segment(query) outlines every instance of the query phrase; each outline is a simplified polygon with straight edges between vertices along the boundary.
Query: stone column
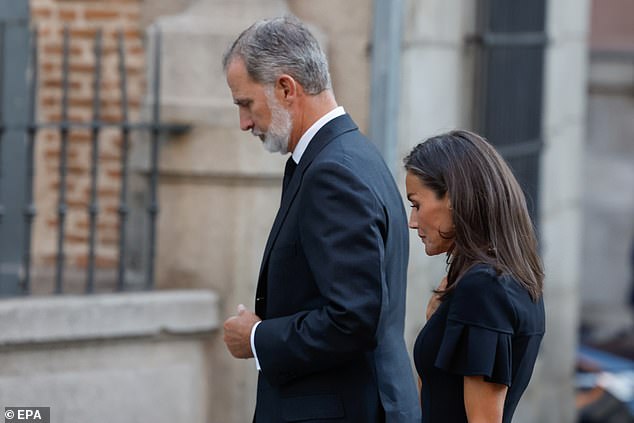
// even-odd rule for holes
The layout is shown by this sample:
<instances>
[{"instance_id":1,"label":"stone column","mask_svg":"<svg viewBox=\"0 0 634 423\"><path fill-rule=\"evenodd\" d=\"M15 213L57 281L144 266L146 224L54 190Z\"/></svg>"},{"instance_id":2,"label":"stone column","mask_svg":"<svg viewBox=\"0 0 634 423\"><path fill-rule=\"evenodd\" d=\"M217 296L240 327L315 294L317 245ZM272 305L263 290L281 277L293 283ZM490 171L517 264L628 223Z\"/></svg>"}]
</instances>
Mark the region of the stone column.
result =
<instances>
[{"instance_id":1,"label":"stone column","mask_svg":"<svg viewBox=\"0 0 634 423\"><path fill-rule=\"evenodd\" d=\"M238 302L252 308L262 252L280 200L280 186L284 157L268 153L262 148L260 140L240 131L237 111L226 83L221 61L224 51L238 34L259 18L278 16L286 12L286 3L281 0L200 0L192 2L181 14L158 18L154 23L162 32L162 50L161 117L164 122L190 123L193 129L183 136L166 140L161 148L159 185L160 211L158 222L158 248L156 258L156 281L158 289L203 288L212 289L219 294L221 320L234 313ZM256 370L253 360L236 360L226 351L220 330L208 343L208 374L198 375L210 385L208 421L214 423L251 422L254 409Z\"/></svg>"},{"instance_id":2,"label":"stone column","mask_svg":"<svg viewBox=\"0 0 634 423\"><path fill-rule=\"evenodd\" d=\"M398 150L399 160L406 156L414 146L428 137L454 128L469 127L471 109L472 73L475 48L465 46L464 38L475 31L476 2L433 0L427 1L407 0L406 5L402 54L402 72ZM415 338L425 322L425 309L432 292L446 273L445 255L427 257L417 236L411 236L408 279L406 335L409 351L412 351ZM405 172L400 161L397 165L397 180L404 192Z\"/></svg>"},{"instance_id":3,"label":"stone column","mask_svg":"<svg viewBox=\"0 0 634 423\"><path fill-rule=\"evenodd\" d=\"M546 274L544 295L547 315L546 335L542 346L540 366L536 369L539 377L539 408L531 410L535 418L530 421L570 423L576 421L573 384L579 315L578 308L579 282L581 275L581 220L582 216L581 195L584 188L582 178L583 148L585 140L587 58L587 35L589 8L589 1L564 0L560 1L548 1L547 18L547 30L549 41L545 56L544 93L544 115L543 122L544 146L541 165L541 244Z\"/></svg>"}]
</instances>

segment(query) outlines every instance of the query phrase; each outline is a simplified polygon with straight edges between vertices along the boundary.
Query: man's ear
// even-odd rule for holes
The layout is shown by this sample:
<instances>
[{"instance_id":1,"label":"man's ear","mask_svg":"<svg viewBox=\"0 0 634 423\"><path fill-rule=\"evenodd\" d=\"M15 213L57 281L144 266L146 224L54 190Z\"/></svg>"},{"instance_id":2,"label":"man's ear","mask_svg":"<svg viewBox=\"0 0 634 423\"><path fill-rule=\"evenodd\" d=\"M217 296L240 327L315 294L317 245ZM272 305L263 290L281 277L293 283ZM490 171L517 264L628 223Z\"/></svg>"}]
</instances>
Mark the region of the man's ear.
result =
<instances>
[{"instance_id":1,"label":"man's ear","mask_svg":"<svg viewBox=\"0 0 634 423\"><path fill-rule=\"evenodd\" d=\"M278 78L276 82L276 91L279 97L277 98L282 102L292 102L298 95L300 87L296 80L289 75L285 74L281 74Z\"/></svg>"}]
</instances>

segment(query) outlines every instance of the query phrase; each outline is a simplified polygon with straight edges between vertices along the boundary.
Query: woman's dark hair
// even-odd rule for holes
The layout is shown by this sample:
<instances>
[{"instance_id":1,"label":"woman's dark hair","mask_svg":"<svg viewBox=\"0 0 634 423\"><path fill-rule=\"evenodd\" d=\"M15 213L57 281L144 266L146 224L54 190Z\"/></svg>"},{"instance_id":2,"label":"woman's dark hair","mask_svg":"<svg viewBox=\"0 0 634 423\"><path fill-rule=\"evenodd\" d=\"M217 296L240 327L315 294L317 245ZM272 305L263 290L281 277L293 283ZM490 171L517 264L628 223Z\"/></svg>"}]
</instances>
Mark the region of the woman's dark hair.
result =
<instances>
[{"instance_id":1,"label":"woman's dark hair","mask_svg":"<svg viewBox=\"0 0 634 423\"><path fill-rule=\"evenodd\" d=\"M478 263L490 264L500 273L510 274L526 288L535 302L541 296L543 284L543 266L537 250L537 242L533 225L528 212L524 195L514 175L504 160L489 143L475 133L463 130L457 130L430 138L416 146L404 160L405 169L418 177L424 185L434 191L439 199L448 193L455 227L452 233L454 244L448 255L447 289L440 292L444 296L453 290L457 281L470 267Z\"/></svg>"}]
</instances>

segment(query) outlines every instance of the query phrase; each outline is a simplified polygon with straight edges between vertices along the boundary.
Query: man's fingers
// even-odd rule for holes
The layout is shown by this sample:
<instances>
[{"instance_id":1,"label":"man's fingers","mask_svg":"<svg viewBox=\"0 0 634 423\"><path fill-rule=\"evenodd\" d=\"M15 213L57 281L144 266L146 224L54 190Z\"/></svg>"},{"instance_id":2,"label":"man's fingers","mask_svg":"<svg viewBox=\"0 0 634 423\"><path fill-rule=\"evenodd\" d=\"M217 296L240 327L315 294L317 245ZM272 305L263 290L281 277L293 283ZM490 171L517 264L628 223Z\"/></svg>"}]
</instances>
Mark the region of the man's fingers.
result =
<instances>
[{"instance_id":1,"label":"man's fingers","mask_svg":"<svg viewBox=\"0 0 634 423\"><path fill-rule=\"evenodd\" d=\"M247 309L245 305L241 304L240 303L237 307L237 309L238 315L242 315Z\"/></svg>"},{"instance_id":2,"label":"man's fingers","mask_svg":"<svg viewBox=\"0 0 634 423\"><path fill-rule=\"evenodd\" d=\"M223 325L223 327L225 331L229 330L232 325L233 320L237 319L235 318L237 317L233 316L226 319Z\"/></svg>"}]
</instances>

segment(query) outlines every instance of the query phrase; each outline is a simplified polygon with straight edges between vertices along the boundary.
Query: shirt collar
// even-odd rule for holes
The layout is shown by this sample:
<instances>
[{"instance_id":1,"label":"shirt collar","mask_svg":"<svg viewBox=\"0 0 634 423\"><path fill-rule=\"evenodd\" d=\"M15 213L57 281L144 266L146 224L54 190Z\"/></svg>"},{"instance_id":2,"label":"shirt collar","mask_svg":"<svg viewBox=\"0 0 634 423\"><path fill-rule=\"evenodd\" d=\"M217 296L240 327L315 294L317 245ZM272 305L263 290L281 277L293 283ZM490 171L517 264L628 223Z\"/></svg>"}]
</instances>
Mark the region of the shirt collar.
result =
<instances>
[{"instance_id":1,"label":"shirt collar","mask_svg":"<svg viewBox=\"0 0 634 423\"><path fill-rule=\"evenodd\" d=\"M292 157L296 164L298 164L310 141L322 127L335 118L345 114L345 110L342 106L338 106L323 116L314 123L301 137L292 154Z\"/></svg>"}]
</instances>

